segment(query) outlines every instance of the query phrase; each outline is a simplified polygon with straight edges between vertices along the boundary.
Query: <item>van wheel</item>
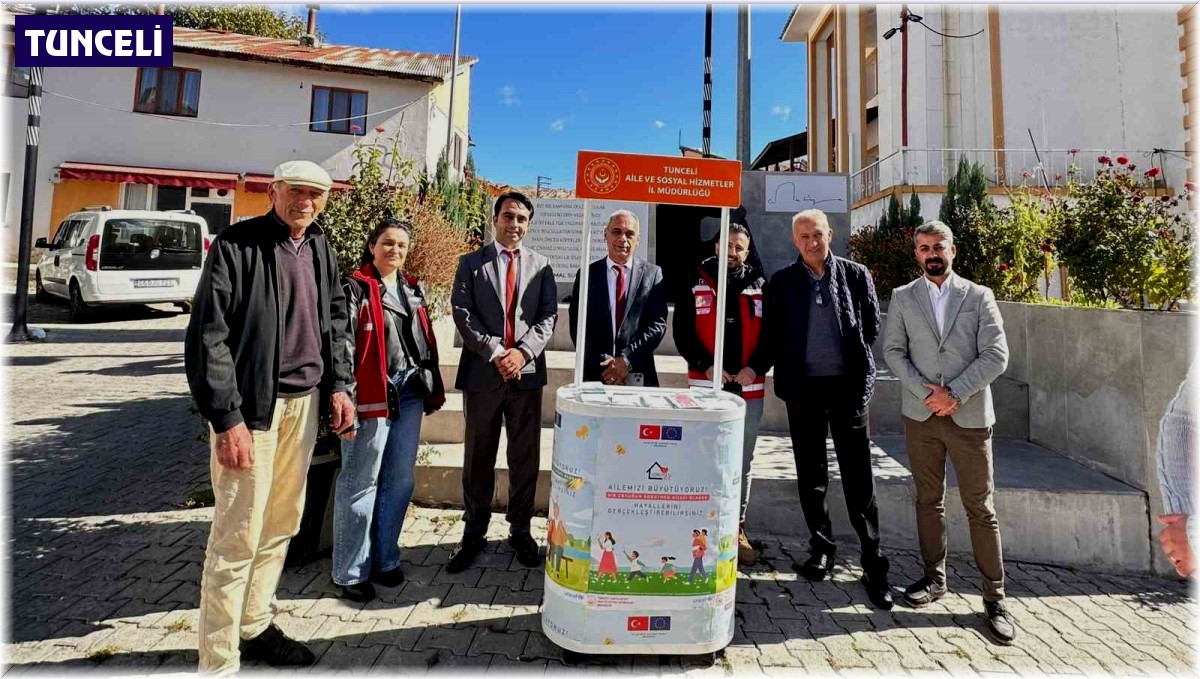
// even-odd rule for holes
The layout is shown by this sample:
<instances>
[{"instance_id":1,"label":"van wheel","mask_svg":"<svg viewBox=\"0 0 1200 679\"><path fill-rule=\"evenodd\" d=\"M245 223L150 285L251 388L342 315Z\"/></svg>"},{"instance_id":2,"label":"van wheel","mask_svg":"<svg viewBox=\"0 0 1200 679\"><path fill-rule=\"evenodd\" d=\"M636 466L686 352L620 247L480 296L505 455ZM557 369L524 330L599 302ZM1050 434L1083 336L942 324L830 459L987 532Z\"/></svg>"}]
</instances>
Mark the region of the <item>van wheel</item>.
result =
<instances>
[{"instance_id":1,"label":"van wheel","mask_svg":"<svg viewBox=\"0 0 1200 679\"><path fill-rule=\"evenodd\" d=\"M47 304L52 303L54 298L44 289L41 277L40 272L35 272L35 299L38 303Z\"/></svg>"},{"instance_id":2,"label":"van wheel","mask_svg":"<svg viewBox=\"0 0 1200 679\"><path fill-rule=\"evenodd\" d=\"M78 322L86 320L91 316L92 310L82 298L80 287L76 281L70 282L69 294L70 320L73 322Z\"/></svg>"}]
</instances>

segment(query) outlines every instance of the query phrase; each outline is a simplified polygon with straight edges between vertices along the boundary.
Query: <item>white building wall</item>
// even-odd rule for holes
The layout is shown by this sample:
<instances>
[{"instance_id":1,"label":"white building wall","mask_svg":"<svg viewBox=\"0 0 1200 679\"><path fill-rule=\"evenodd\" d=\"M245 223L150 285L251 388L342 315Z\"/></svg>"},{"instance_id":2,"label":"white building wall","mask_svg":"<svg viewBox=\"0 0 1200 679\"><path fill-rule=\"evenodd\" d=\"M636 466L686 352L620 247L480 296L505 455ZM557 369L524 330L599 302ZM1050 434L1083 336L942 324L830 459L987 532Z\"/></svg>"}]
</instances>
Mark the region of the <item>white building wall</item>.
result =
<instances>
[{"instance_id":1,"label":"white building wall","mask_svg":"<svg viewBox=\"0 0 1200 679\"><path fill-rule=\"evenodd\" d=\"M198 118L166 119L132 112L135 95L136 68L46 69L35 220L35 237L47 233L53 190L51 175L61 162L74 161L218 171L270 173L278 163L291 159L308 159L322 164L336 180L350 176L354 143L393 135L403 123L401 154L414 160L418 172L429 157L430 84L412 80L356 75L177 53L175 65L202 70ZM369 117L366 137L308 131L313 85L368 91L368 112L407 107L383 115ZM12 226L19 222L23 149L13 146L8 153L14 179L6 222ZM24 139L24 115L11 117L12 138ZM199 124L195 121L264 125L270 127L240 127ZM99 105L89 105L51 95L56 92ZM6 100L6 105L24 107L24 100ZM433 157L442 151L444 132ZM373 130L381 125L386 129L382 136ZM10 247L16 237L5 239Z\"/></svg>"},{"instance_id":2,"label":"white building wall","mask_svg":"<svg viewBox=\"0 0 1200 679\"><path fill-rule=\"evenodd\" d=\"M1180 93L1177 5L1105 5L1040 7L1003 4L1000 9L1001 56L1003 79L1005 143L1008 148L1030 148L1029 128L1040 148L1097 148L1118 150L1183 149L1185 135L1182 124L1184 109ZM1149 159L1137 160L1145 167Z\"/></svg>"},{"instance_id":3,"label":"white building wall","mask_svg":"<svg viewBox=\"0 0 1200 679\"><path fill-rule=\"evenodd\" d=\"M1127 6L1047 7L1002 4L999 12L1004 148L1031 149L1030 129L1040 149L1095 148L1122 151L1183 148L1185 138L1180 90L1178 36L1175 6ZM944 38L910 23L908 101L909 149L913 149L902 172L897 157L882 172L885 187L891 177L906 176L912 184L943 184L954 162L919 150L931 148L994 148L990 43L986 6L909 5L931 27L952 35L969 35L983 29L985 33L972 38ZM879 123L879 158L885 158L901 147L901 33L879 43L880 118ZM880 33L899 24L900 5L878 5ZM1035 161L1023 162L1024 156L1009 153L1010 170L1031 169ZM991 156L976 153L971 159L989 163ZM1135 158L1145 168L1149 158ZM1172 173L1181 176L1172 160Z\"/></svg>"}]
</instances>

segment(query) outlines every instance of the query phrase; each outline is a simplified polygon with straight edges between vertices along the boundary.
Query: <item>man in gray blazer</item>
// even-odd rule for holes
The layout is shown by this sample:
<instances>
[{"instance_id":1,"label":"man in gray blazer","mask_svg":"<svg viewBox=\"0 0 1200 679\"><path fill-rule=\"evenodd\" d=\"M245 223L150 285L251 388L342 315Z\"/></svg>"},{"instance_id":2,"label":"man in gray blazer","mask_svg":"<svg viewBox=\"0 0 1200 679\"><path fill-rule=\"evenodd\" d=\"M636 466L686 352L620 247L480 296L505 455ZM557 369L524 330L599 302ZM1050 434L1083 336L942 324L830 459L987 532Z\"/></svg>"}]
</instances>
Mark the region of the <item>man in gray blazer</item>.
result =
<instances>
[{"instance_id":1,"label":"man in gray blazer","mask_svg":"<svg viewBox=\"0 0 1200 679\"><path fill-rule=\"evenodd\" d=\"M639 219L629 210L618 210L609 217L604 233L608 255L588 266L589 283L588 318L584 342L575 336L581 278L577 271L569 309L571 339L577 349L584 351L584 381L601 381L605 383L655 387L659 385L653 354L665 335L668 311L663 275L660 267L633 256L640 237Z\"/></svg>"},{"instance_id":2,"label":"man in gray blazer","mask_svg":"<svg viewBox=\"0 0 1200 679\"><path fill-rule=\"evenodd\" d=\"M534 204L522 193L511 192L500 195L495 204L493 222L496 241L460 258L451 295L454 322L464 342L455 387L464 393L465 447L463 478L465 534L450 556L446 571L456 573L466 569L486 544L485 535L490 519L495 483L495 465L502 422L507 433L510 486L507 516L511 533L509 542L523 566L536 567L540 562L539 547L530 532L540 454L540 430L543 389L547 381L544 351L557 319L556 284L548 259L521 244L533 218Z\"/></svg>"},{"instance_id":3,"label":"man in gray blazer","mask_svg":"<svg viewBox=\"0 0 1200 679\"><path fill-rule=\"evenodd\" d=\"M902 384L902 412L906 435L906 447L916 486L917 530L926 575L905 590L904 600L913 607L922 607L945 595L947 541L944 517L945 465L947 452L956 471L961 499L967 514L974 557L982 577L986 628L993 641L1008 646L1016 636L1016 627L1004 604L1004 574L1000 531L993 500L992 427L995 421L990 384L1006 370L1009 353L1001 316L991 290L953 274L952 265L956 250L951 229L937 220L918 226L914 236L917 260L925 275L893 291L886 322L885 339L886 362Z\"/></svg>"}]
</instances>

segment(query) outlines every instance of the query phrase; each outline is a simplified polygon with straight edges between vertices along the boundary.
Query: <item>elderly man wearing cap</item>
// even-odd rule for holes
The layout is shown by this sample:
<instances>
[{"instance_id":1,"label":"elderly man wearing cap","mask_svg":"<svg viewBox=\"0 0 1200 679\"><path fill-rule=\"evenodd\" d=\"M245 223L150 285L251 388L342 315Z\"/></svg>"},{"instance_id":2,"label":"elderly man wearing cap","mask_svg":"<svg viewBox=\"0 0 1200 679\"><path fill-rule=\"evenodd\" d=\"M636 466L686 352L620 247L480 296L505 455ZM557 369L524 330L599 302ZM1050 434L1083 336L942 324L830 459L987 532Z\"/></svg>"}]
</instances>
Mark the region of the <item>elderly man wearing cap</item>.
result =
<instances>
[{"instance_id":1,"label":"elderly man wearing cap","mask_svg":"<svg viewBox=\"0 0 1200 679\"><path fill-rule=\"evenodd\" d=\"M216 503L202 575L199 620L199 666L201 672L237 672L241 658L261 660L272 665L307 665L316 661L312 651L288 637L273 623L274 597L291 537L297 533L303 510L306 480L322 410L328 407L334 431L353 437L354 407L348 393L353 385L351 358L344 353L347 313L336 258L316 220L325 205L332 182L326 170L309 161L288 161L276 168L269 192L272 208L267 214L232 225L213 241L196 295L185 341L186 375L198 409L211 426L210 474Z\"/></svg>"}]
</instances>

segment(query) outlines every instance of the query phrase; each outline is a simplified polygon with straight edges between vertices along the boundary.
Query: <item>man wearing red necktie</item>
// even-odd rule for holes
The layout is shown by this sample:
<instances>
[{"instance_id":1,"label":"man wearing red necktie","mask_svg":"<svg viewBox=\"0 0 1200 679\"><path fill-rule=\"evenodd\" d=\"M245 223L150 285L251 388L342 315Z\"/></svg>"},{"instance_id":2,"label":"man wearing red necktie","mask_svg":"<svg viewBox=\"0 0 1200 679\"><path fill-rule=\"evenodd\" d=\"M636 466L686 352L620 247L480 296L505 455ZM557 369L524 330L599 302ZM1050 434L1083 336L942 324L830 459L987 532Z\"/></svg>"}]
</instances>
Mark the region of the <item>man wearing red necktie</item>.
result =
<instances>
[{"instance_id":1,"label":"man wearing red necktie","mask_svg":"<svg viewBox=\"0 0 1200 679\"><path fill-rule=\"evenodd\" d=\"M667 313L666 295L661 268L634 256L640 237L639 219L629 210L618 210L609 217L604 234L608 252L607 256L590 264L588 270L590 278L584 364L584 381L600 381L606 384L623 384L658 387L658 378L652 355L665 334ZM577 348L580 344L576 331L580 278L577 273L569 308L571 337Z\"/></svg>"},{"instance_id":2,"label":"man wearing red necktie","mask_svg":"<svg viewBox=\"0 0 1200 679\"><path fill-rule=\"evenodd\" d=\"M510 524L510 545L523 565L534 568L540 564L539 547L530 534L540 453L540 425L543 388L547 382L544 349L551 336L557 316L556 284L547 258L522 245L534 214L533 202L519 192L502 194L495 203L493 221L495 242L460 258L451 296L454 320L463 342L455 387L462 391L465 422L465 450L463 476L465 536L451 554L446 570L453 574L469 567L478 553L484 549L495 485L495 465L502 423L507 434L510 487L507 518Z\"/></svg>"}]
</instances>

